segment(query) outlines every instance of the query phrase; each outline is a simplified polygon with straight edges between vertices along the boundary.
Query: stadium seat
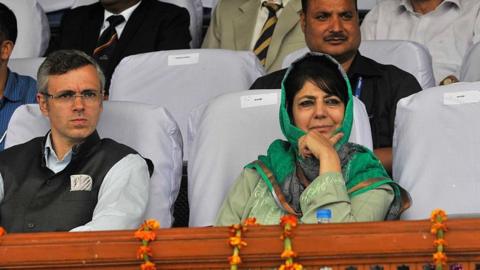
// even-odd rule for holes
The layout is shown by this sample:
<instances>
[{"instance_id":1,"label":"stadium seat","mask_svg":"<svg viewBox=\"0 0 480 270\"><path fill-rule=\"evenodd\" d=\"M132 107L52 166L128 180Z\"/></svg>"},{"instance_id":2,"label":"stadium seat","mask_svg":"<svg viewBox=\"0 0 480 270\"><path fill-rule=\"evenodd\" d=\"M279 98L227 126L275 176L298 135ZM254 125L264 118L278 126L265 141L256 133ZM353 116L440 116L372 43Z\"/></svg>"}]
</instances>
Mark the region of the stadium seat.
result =
<instances>
[{"instance_id":1,"label":"stadium seat","mask_svg":"<svg viewBox=\"0 0 480 270\"><path fill-rule=\"evenodd\" d=\"M478 195L480 188L480 167L478 163L478 154L480 150L480 124L477 119L480 114L480 82L472 83L463 82L427 89L398 101L395 123L395 131L393 141L393 178L409 191L413 201L412 206L402 215L402 219L425 219L429 218L431 211L437 208L444 209L450 216L468 215L480 213L480 202Z\"/></svg>"},{"instance_id":2,"label":"stadium seat","mask_svg":"<svg viewBox=\"0 0 480 270\"><path fill-rule=\"evenodd\" d=\"M250 90L246 91L224 94L192 110L189 120L188 138L191 144L188 160L188 173L189 177L188 192L190 211L189 226L206 226L213 225L218 211L231 186L245 165L257 159L258 155L265 154L270 143L277 138L283 138L279 124L278 115L280 90ZM371 149L372 142L368 117L365 109L360 100L355 99L354 107L359 107L354 112L354 130L349 140L363 144L362 139ZM361 137L362 129L371 137Z\"/></svg>"},{"instance_id":3,"label":"stadium seat","mask_svg":"<svg viewBox=\"0 0 480 270\"><path fill-rule=\"evenodd\" d=\"M460 72L460 76L459 81L471 82L480 81L480 43L473 44L465 55L461 67Z\"/></svg>"},{"instance_id":4,"label":"stadium seat","mask_svg":"<svg viewBox=\"0 0 480 270\"><path fill-rule=\"evenodd\" d=\"M37 57L33 58L19 58L9 59L8 63L8 67L13 71L21 75L26 75L31 77L35 79L37 78L37 72L40 65L41 65L45 58L43 57Z\"/></svg>"},{"instance_id":5,"label":"stadium seat","mask_svg":"<svg viewBox=\"0 0 480 270\"><path fill-rule=\"evenodd\" d=\"M17 21L18 35L13 52L12 53L11 58L17 58L38 57L43 56L49 44L50 34L50 30L48 20L46 15L39 3L35 0L0 0L0 2L4 4L12 10L16 17Z\"/></svg>"},{"instance_id":6,"label":"stadium seat","mask_svg":"<svg viewBox=\"0 0 480 270\"><path fill-rule=\"evenodd\" d=\"M182 164L182 144L180 132L176 123L171 117L167 110L158 106L126 102L116 102L108 101L103 104L104 109L97 127L100 136L110 138L134 148L143 156L152 160L155 167L151 180L150 191L150 198L145 218L154 218L158 220L163 228L171 227L173 222L172 218L173 206L180 187ZM19 107L12 116L7 130L6 147L22 143L39 136L44 136L49 128L49 121L41 113L37 104L30 104Z\"/></svg>"},{"instance_id":7,"label":"stadium seat","mask_svg":"<svg viewBox=\"0 0 480 270\"><path fill-rule=\"evenodd\" d=\"M177 50L154 52L129 56L123 59L117 67L112 77L110 89L110 100L133 101L164 106L170 111L179 125L184 137L184 142L186 142L187 121L190 110L199 105L220 94L248 89L255 79L264 74L263 68L260 64L257 57L251 52L208 49L195 49L191 50ZM184 146L186 154L188 150L188 142Z\"/></svg>"},{"instance_id":8,"label":"stadium seat","mask_svg":"<svg viewBox=\"0 0 480 270\"><path fill-rule=\"evenodd\" d=\"M389 40L370 40L366 41L362 41L359 50L361 54L383 64L389 64L397 66L397 67L414 75L423 89L435 86L435 82L433 72L431 56L427 49L422 45L411 41ZM296 59L305 54L308 50L308 48L304 48L294 52L284 58L282 66L287 67Z\"/></svg>"}]
</instances>

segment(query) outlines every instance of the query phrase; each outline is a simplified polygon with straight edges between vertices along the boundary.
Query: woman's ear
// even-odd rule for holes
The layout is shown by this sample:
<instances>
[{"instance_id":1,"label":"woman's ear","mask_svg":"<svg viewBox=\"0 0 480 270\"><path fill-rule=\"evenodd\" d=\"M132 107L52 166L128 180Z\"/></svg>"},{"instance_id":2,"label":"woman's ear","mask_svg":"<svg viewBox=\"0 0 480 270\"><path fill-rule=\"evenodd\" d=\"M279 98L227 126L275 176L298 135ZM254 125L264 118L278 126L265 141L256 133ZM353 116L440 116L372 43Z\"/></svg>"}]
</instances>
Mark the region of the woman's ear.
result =
<instances>
[{"instance_id":1,"label":"woman's ear","mask_svg":"<svg viewBox=\"0 0 480 270\"><path fill-rule=\"evenodd\" d=\"M0 59L4 61L7 61L10 57L13 51L14 45L14 43L10 40L4 40L0 45Z\"/></svg>"}]
</instances>

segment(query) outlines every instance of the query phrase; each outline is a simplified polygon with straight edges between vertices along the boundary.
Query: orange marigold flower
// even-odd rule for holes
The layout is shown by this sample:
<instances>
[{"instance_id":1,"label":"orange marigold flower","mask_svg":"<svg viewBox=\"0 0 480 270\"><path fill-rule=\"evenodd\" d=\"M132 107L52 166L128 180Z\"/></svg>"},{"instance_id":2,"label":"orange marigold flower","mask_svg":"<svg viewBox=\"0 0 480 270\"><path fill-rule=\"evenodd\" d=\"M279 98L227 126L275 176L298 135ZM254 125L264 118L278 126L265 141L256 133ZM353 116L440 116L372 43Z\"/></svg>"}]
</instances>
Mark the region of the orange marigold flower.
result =
<instances>
[{"instance_id":1,"label":"orange marigold flower","mask_svg":"<svg viewBox=\"0 0 480 270\"><path fill-rule=\"evenodd\" d=\"M432 234L436 234L438 231L439 230L447 231L447 228L445 224L436 222L437 223L433 223L431 227L431 232Z\"/></svg>"},{"instance_id":2,"label":"orange marigold flower","mask_svg":"<svg viewBox=\"0 0 480 270\"><path fill-rule=\"evenodd\" d=\"M151 231L147 231L137 230L134 235L135 237L136 238L140 240L151 241L155 240L156 236L155 232Z\"/></svg>"},{"instance_id":3,"label":"orange marigold flower","mask_svg":"<svg viewBox=\"0 0 480 270\"><path fill-rule=\"evenodd\" d=\"M141 263L140 269L143 270L156 270L156 268L155 264L149 261L147 262L146 262L142 264Z\"/></svg>"},{"instance_id":4,"label":"orange marigold flower","mask_svg":"<svg viewBox=\"0 0 480 270\"><path fill-rule=\"evenodd\" d=\"M447 241L446 243L445 239L436 239L433 244L435 245L433 246L437 246L441 245L445 246L447 245Z\"/></svg>"},{"instance_id":5,"label":"orange marigold flower","mask_svg":"<svg viewBox=\"0 0 480 270\"><path fill-rule=\"evenodd\" d=\"M142 260L145 259L145 255L152 256L152 249L150 247L141 245L137 250L137 258Z\"/></svg>"},{"instance_id":6,"label":"orange marigold flower","mask_svg":"<svg viewBox=\"0 0 480 270\"><path fill-rule=\"evenodd\" d=\"M156 230L160 228L160 224L157 220L153 219L149 219L145 221L146 226L151 230Z\"/></svg>"},{"instance_id":7,"label":"orange marigold flower","mask_svg":"<svg viewBox=\"0 0 480 270\"><path fill-rule=\"evenodd\" d=\"M295 263L285 262L287 263L283 264L279 267L279 270L303 270L303 266L301 264Z\"/></svg>"},{"instance_id":8,"label":"orange marigold flower","mask_svg":"<svg viewBox=\"0 0 480 270\"><path fill-rule=\"evenodd\" d=\"M232 255L234 256L229 256L228 258L230 265L237 265L241 263L241 259L240 256L236 255Z\"/></svg>"},{"instance_id":9,"label":"orange marigold flower","mask_svg":"<svg viewBox=\"0 0 480 270\"><path fill-rule=\"evenodd\" d=\"M244 225L248 226L259 225L256 223L256 219L255 217L251 217L249 218L248 218L244 221Z\"/></svg>"},{"instance_id":10,"label":"orange marigold flower","mask_svg":"<svg viewBox=\"0 0 480 270\"><path fill-rule=\"evenodd\" d=\"M440 217L442 221L446 221L447 220L447 216L445 211L441 209L436 209L432 211L430 219L432 223L437 221L437 217Z\"/></svg>"},{"instance_id":11,"label":"orange marigold flower","mask_svg":"<svg viewBox=\"0 0 480 270\"><path fill-rule=\"evenodd\" d=\"M229 243L231 246L235 246L239 248L241 248L243 246L247 246L247 243L244 241L242 241L241 237L237 236L234 236L229 238Z\"/></svg>"},{"instance_id":12,"label":"orange marigold flower","mask_svg":"<svg viewBox=\"0 0 480 270\"><path fill-rule=\"evenodd\" d=\"M6 234L6 230L2 227L0 227L0 236L2 236Z\"/></svg>"},{"instance_id":13,"label":"orange marigold flower","mask_svg":"<svg viewBox=\"0 0 480 270\"><path fill-rule=\"evenodd\" d=\"M296 216L294 215L285 215L281 217L280 222L281 225L284 226L287 224L288 224L292 227L296 227L297 225L298 220Z\"/></svg>"},{"instance_id":14,"label":"orange marigold flower","mask_svg":"<svg viewBox=\"0 0 480 270\"><path fill-rule=\"evenodd\" d=\"M239 224L234 224L230 226L229 229L230 234L233 236L235 235L237 231L242 229L242 226Z\"/></svg>"},{"instance_id":15,"label":"orange marigold flower","mask_svg":"<svg viewBox=\"0 0 480 270\"><path fill-rule=\"evenodd\" d=\"M281 258L285 259L290 258L296 257L297 255L297 253L292 250L284 250L281 255Z\"/></svg>"},{"instance_id":16,"label":"orange marigold flower","mask_svg":"<svg viewBox=\"0 0 480 270\"><path fill-rule=\"evenodd\" d=\"M442 265L446 265L447 259L447 257L445 253L441 252L437 252L433 254L433 260L435 265L442 264Z\"/></svg>"}]
</instances>

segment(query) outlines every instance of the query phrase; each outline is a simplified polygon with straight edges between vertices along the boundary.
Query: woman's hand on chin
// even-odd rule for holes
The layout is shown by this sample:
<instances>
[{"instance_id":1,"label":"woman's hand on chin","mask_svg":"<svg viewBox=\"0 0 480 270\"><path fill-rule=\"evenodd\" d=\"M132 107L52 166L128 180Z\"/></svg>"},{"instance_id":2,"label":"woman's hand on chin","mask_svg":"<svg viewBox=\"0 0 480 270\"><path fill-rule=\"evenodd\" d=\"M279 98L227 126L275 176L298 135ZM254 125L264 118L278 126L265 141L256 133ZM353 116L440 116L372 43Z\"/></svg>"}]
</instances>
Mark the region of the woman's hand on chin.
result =
<instances>
[{"instance_id":1,"label":"woman's hand on chin","mask_svg":"<svg viewBox=\"0 0 480 270\"><path fill-rule=\"evenodd\" d=\"M328 138L321 134L317 132L313 131L309 131L308 133L298 139L298 147L300 155L305 158L313 156L320 160L320 169L319 174L330 172L341 172L341 167L339 158L334 146L343 136L343 133L337 133L333 135Z\"/></svg>"}]
</instances>

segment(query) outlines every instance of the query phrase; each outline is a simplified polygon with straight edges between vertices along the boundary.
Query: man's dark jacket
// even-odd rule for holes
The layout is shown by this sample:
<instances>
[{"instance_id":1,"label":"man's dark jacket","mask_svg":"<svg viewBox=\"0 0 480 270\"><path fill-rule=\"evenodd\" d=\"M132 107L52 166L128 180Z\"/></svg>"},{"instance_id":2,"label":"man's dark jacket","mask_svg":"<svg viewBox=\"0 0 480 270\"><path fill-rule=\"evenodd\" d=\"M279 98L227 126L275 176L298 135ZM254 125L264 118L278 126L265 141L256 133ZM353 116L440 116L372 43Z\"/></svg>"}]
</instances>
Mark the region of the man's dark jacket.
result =
<instances>
[{"instance_id":1,"label":"man's dark jacket","mask_svg":"<svg viewBox=\"0 0 480 270\"><path fill-rule=\"evenodd\" d=\"M140 4L134 11L127 22L113 53L113 58L104 72L108 83L112 75L115 68L122 59L127 56L136 54L162 50L183 49L188 49L191 38L189 30L189 15L187 10L171 4L161 2L157 0L142 0ZM62 18L61 27L58 41L54 42L49 51L60 49L78 49L90 55L92 55L100 35L100 31L104 20L104 7L98 2L91 5L79 7L66 12Z\"/></svg>"}]
</instances>

